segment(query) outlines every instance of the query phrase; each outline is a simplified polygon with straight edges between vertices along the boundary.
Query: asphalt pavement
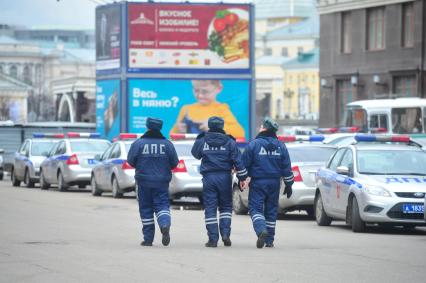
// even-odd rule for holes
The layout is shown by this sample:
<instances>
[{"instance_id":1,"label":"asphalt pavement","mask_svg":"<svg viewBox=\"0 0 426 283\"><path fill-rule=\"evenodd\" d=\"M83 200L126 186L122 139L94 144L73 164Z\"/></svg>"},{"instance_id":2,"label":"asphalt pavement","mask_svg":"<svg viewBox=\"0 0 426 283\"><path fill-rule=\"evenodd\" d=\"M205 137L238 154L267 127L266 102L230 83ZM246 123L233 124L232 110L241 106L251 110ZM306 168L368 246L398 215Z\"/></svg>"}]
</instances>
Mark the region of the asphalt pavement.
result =
<instances>
[{"instance_id":1,"label":"asphalt pavement","mask_svg":"<svg viewBox=\"0 0 426 283\"><path fill-rule=\"evenodd\" d=\"M55 190L42 191L38 188L31 189L12 187L9 181L0 181L0 282L302 282L426 282L426 228L419 228L411 232L402 229L371 227L365 234L355 234L342 222L334 222L331 227L320 227L302 214L289 214L278 221L275 248L256 249L255 245L256 239L249 216L233 215L232 232L232 247L224 247L221 242L219 248L205 248L206 236L202 210L191 205L191 209L184 209L179 205L173 206L172 215L171 243L169 247L162 247L158 229L153 247L143 247L139 245L141 239L141 224L136 200L131 195L121 199L114 199L109 195L94 198L88 191L59 192Z\"/></svg>"}]
</instances>

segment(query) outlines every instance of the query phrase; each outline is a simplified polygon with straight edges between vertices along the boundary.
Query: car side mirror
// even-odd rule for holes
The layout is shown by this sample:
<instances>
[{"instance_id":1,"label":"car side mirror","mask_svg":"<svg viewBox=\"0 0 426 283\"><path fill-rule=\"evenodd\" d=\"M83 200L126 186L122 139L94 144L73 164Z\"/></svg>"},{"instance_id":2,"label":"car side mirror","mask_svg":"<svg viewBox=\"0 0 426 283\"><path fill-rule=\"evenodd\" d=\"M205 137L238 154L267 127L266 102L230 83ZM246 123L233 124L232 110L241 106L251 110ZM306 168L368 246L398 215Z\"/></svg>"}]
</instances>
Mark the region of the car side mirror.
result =
<instances>
[{"instance_id":1,"label":"car side mirror","mask_svg":"<svg viewBox=\"0 0 426 283\"><path fill-rule=\"evenodd\" d=\"M101 155L100 154L96 154L94 157L95 160L100 161L101 161Z\"/></svg>"},{"instance_id":2,"label":"car side mirror","mask_svg":"<svg viewBox=\"0 0 426 283\"><path fill-rule=\"evenodd\" d=\"M348 167L344 166L340 166L336 168L336 172L339 174L349 176L350 171Z\"/></svg>"},{"instance_id":3,"label":"car side mirror","mask_svg":"<svg viewBox=\"0 0 426 283\"><path fill-rule=\"evenodd\" d=\"M0 154L3 154L5 152L4 149L0 149Z\"/></svg>"},{"instance_id":4,"label":"car side mirror","mask_svg":"<svg viewBox=\"0 0 426 283\"><path fill-rule=\"evenodd\" d=\"M41 155L45 157L48 157L49 155L49 153L47 152L42 152L42 154Z\"/></svg>"}]
</instances>

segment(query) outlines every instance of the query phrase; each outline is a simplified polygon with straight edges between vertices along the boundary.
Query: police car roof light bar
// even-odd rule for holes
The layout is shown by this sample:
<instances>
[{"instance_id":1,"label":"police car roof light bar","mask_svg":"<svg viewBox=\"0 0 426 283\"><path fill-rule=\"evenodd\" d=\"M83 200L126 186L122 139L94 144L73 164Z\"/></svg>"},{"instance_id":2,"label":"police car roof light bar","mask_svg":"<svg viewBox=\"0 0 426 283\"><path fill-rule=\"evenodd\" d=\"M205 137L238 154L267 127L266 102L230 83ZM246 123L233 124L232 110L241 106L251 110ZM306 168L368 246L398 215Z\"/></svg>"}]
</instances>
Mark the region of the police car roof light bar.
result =
<instances>
[{"instance_id":1,"label":"police car roof light bar","mask_svg":"<svg viewBox=\"0 0 426 283\"><path fill-rule=\"evenodd\" d=\"M192 139L196 139L197 135L198 134L183 134L177 133L173 133L171 134L170 135L170 139L173 140L179 140Z\"/></svg>"},{"instance_id":2,"label":"police car roof light bar","mask_svg":"<svg viewBox=\"0 0 426 283\"><path fill-rule=\"evenodd\" d=\"M282 142L295 142L296 140L296 136L292 135L288 135L284 136L278 136L278 140Z\"/></svg>"},{"instance_id":3,"label":"police car roof light bar","mask_svg":"<svg viewBox=\"0 0 426 283\"><path fill-rule=\"evenodd\" d=\"M56 133L33 133L33 138L64 138L65 136L64 134Z\"/></svg>"},{"instance_id":4,"label":"police car roof light bar","mask_svg":"<svg viewBox=\"0 0 426 283\"><path fill-rule=\"evenodd\" d=\"M100 138L100 133L80 133L72 132L68 132L67 134L68 138Z\"/></svg>"},{"instance_id":5,"label":"police car roof light bar","mask_svg":"<svg viewBox=\"0 0 426 283\"><path fill-rule=\"evenodd\" d=\"M143 134L127 133L121 133L119 134L119 138L120 140L129 139L136 139L141 137L142 135Z\"/></svg>"},{"instance_id":6,"label":"police car roof light bar","mask_svg":"<svg viewBox=\"0 0 426 283\"><path fill-rule=\"evenodd\" d=\"M364 134L358 134L356 135L355 136L355 140L358 142L394 142L409 143L410 141L410 137L405 135L384 135Z\"/></svg>"},{"instance_id":7,"label":"police car roof light bar","mask_svg":"<svg viewBox=\"0 0 426 283\"><path fill-rule=\"evenodd\" d=\"M322 135L318 135L304 136L300 136L288 135L286 136L278 136L278 139L282 142L294 142L299 141L316 142L321 142L326 138Z\"/></svg>"},{"instance_id":8,"label":"police car roof light bar","mask_svg":"<svg viewBox=\"0 0 426 283\"><path fill-rule=\"evenodd\" d=\"M336 133L338 132L338 128L317 128L317 132L325 134L329 134Z\"/></svg>"},{"instance_id":9,"label":"police car roof light bar","mask_svg":"<svg viewBox=\"0 0 426 283\"><path fill-rule=\"evenodd\" d=\"M343 127L339 128L339 132L344 133L356 133L361 131L361 128L357 126L352 126L354 127Z\"/></svg>"}]
</instances>

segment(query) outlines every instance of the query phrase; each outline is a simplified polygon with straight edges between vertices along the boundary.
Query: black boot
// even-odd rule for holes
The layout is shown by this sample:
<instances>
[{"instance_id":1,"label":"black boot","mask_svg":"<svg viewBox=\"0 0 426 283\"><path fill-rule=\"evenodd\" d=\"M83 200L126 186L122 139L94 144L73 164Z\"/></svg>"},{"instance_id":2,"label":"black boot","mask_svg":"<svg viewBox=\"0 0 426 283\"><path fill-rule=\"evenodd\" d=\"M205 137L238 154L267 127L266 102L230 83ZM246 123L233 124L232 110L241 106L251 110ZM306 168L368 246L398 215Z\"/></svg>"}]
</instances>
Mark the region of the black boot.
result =
<instances>
[{"instance_id":1,"label":"black boot","mask_svg":"<svg viewBox=\"0 0 426 283\"><path fill-rule=\"evenodd\" d=\"M268 243L264 245L266 246L264 247L273 248L274 246L274 244L272 243Z\"/></svg>"},{"instance_id":2,"label":"black boot","mask_svg":"<svg viewBox=\"0 0 426 283\"><path fill-rule=\"evenodd\" d=\"M143 246L152 246L152 242L148 242L144 241L143 242L142 241L140 245Z\"/></svg>"},{"instance_id":3,"label":"black boot","mask_svg":"<svg viewBox=\"0 0 426 283\"><path fill-rule=\"evenodd\" d=\"M205 245L205 247L209 247L216 248L217 246L217 242L216 242L209 240Z\"/></svg>"},{"instance_id":4,"label":"black boot","mask_svg":"<svg viewBox=\"0 0 426 283\"><path fill-rule=\"evenodd\" d=\"M229 247L233 244L232 243L229 236L224 236L223 235L222 240L224 244L224 246Z\"/></svg>"},{"instance_id":5,"label":"black boot","mask_svg":"<svg viewBox=\"0 0 426 283\"><path fill-rule=\"evenodd\" d=\"M258 236L257 242L256 243L256 247L260 249L261 248L263 248L265 244L265 240L268 235L268 233L265 229L265 231L262 231Z\"/></svg>"},{"instance_id":6,"label":"black boot","mask_svg":"<svg viewBox=\"0 0 426 283\"><path fill-rule=\"evenodd\" d=\"M170 242L170 235L169 230L170 232L170 227L166 226L167 227L163 227L160 229L162 234L162 242L163 246L168 246Z\"/></svg>"}]
</instances>

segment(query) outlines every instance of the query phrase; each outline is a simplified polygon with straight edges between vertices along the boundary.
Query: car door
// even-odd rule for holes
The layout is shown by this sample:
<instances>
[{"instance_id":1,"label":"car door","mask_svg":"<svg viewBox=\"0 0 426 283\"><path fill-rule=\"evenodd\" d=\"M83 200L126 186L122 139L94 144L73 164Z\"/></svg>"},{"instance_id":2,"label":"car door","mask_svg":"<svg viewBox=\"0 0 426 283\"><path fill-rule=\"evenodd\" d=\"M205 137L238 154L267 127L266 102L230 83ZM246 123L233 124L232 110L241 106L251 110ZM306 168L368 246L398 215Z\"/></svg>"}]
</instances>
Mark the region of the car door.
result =
<instances>
[{"instance_id":1,"label":"car door","mask_svg":"<svg viewBox=\"0 0 426 283\"><path fill-rule=\"evenodd\" d=\"M322 192L323 204L328 208L327 210L335 213L337 205L336 202L336 195L335 193L338 186L336 179L337 175L336 170L342 158L346 148L342 148L337 151L330 162L328 166L328 170L327 174L323 177L322 181L324 189Z\"/></svg>"},{"instance_id":2,"label":"car door","mask_svg":"<svg viewBox=\"0 0 426 283\"><path fill-rule=\"evenodd\" d=\"M115 143L113 147L107 164L105 169L106 177L105 179L107 188L112 190L111 179L111 177L113 173L113 168L115 165L118 158L120 158L121 152L120 147L118 143Z\"/></svg>"},{"instance_id":3,"label":"car door","mask_svg":"<svg viewBox=\"0 0 426 283\"><path fill-rule=\"evenodd\" d=\"M107 180L106 182L107 176L107 168L109 165L110 156L113 148L114 148L114 144L113 144L106 150L102 156L101 161L101 165L98 171L98 174L96 178L97 184L102 188L106 188L107 184Z\"/></svg>"},{"instance_id":4,"label":"car door","mask_svg":"<svg viewBox=\"0 0 426 283\"><path fill-rule=\"evenodd\" d=\"M51 165L52 167L52 161L53 157L55 154L58 147L59 143L56 143L51 149L47 157L42 163L41 170L43 171L43 175L45 179L47 182L51 182L51 174L52 170Z\"/></svg>"},{"instance_id":5,"label":"car door","mask_svg":"<svg viewBox=\"0 0 426 283\"><path fill-rule=\"evenodd\" d=\"M351 177L353 173L353 154L352 150L348 148L344 153L342 158L338 167L346 167L350 170L348 175L338 174L336 181L336 212L345 217L346 213L346 209L349 191L351 184Z\"/></svg>"},{"instance_id":6,"label":"car door","mask_svg":"<svg viewBox=\"0 0 426 283\"><path fill-rule=\"evenodd\" d=\"M16 177L20 180L22 180L24 176L24 171L25 163L27 159L27 155L29 147L29 140L26 140L22 145L18 151L15 156L14 173Z\"/></svg>"},{"instance_id":7,"label":"car door","mask_svg":"<svg viewBox=\"0 0 426 283\"><path fill-rule=\"evenodd\" d=\"M111 145L102 153L99 160L97 164L93 169L93 174L95 178L96 183L101 189L102 187L102 182L101 184L104 174L104 162L107 158L112 148L112 145Z\"/></svg>"},{"instance_id":8,"label":"car door","mask_svg":"<svg viewBox=\"0 0 426 283\"><path fill-rule=\"evenodd\" d=\"M50 175L50 180L52 180L52 182L57 183L57 173L61 162L65 162L66 157L65 159L64 155L66 152L66 148L65 141L60 141L58 144L56 151L51 161L50 170L51 168Z\"/></svg>"}]
</instances>

